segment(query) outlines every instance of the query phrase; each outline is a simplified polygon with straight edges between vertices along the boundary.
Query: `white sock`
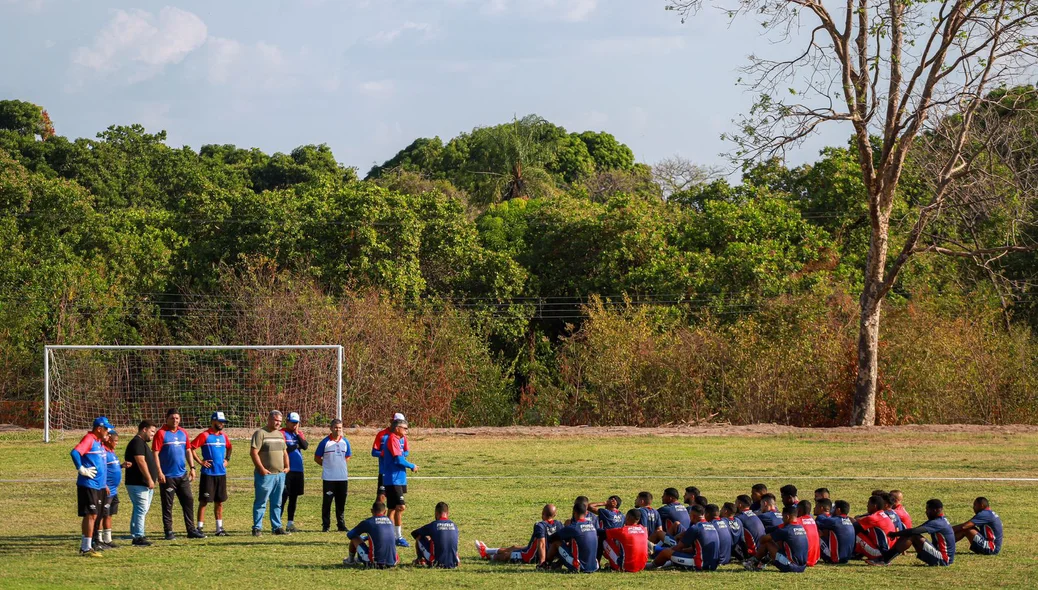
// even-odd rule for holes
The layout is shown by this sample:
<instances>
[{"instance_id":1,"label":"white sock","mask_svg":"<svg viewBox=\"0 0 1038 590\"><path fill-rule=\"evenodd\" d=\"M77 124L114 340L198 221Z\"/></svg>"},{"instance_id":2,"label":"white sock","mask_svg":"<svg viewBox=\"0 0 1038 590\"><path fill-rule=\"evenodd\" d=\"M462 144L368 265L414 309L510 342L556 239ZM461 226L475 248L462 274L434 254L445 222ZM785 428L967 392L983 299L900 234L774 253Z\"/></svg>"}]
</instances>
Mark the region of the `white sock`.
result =
<instances>
[{"instance_id":1,"label":"white sock","mask_svg":"<svg viewBox=\"0 0 1038 590\"><path fill-rule=\"evenodd\" d=\"M81 540L81 551L89 551L92 546L92 538L87 536L83 536Z\"/></svg>"},{"instance_id":2,"label":"white sock","mask_svg":"<svg viewBox=\"0 0 1038 590\"><path fill-rule=\"evenodd\" d=\"M217 519L216 522L216 526L218 530L224 529L223 528L223 523L222 519Z\"/></svg>"},{"instance_id":3,"label":"white sock","mask_svg":"<svg viewBox=\"0 0 1038 590\"><path fill-rule=\"evenodd\" d=\"M204 526L204 522L200 520L197 523L197 528L200 532L202 530Z\"/></svg>"},{"instance_id":4,"label":"white sock","mask_svg":"<svg viewBox=\"0 0 1038 590\"><path fill-rule=\"evenodd\" d=\"M499 549L497 548L489 548L485 549L487 557L496 555L499 551Z\"/></svg>"},{"instance_id":5,"label":"white sock","mask_svg":"<svg viewBox=\"0 0 1038 590\"><path fill-rule=\"evenodd\" d=\"M103 532L103 536L102 538L105 543L111 543L112 541L112 530L110 529L105 529Z\"/></svg>"},{"instance_id":6,"label":"white sock","mask_svg":"<svg viewBox=\"0 0 1038 590\"><path fill-rule=\"evenodd\" d=\"M289 527L293 527L294 525L294 521L292 520L288 520L287 524Z\"/></svg>"},{"instance_id":7,"label":"white sock","mask_svg":"<svg viewBox=\"0 0 1038 590\"><path fill-rule=\"evenodd\" d=\"M396 534L398 538L402 538L402 526L397 526L395 527L396 531Z\"/></svg>"}]
</instances>

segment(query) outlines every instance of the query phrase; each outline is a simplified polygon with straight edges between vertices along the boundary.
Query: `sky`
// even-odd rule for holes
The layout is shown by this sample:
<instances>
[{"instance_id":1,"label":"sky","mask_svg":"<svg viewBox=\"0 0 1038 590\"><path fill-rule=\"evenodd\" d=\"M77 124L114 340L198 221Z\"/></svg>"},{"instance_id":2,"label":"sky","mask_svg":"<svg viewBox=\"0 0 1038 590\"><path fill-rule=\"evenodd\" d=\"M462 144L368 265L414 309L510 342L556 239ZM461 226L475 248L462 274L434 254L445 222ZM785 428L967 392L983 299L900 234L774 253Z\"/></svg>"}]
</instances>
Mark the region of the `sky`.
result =
<instances>
[{"instance_id":1,"label":"sky","mask_svg":"<svg viewBox=\"0 0 1038 590\"><path fill-rule=\"evenodd\" d=\"M736 128L731 121L752 104L752 96L736 83L750 53L785 51L788 46L762 38L759 25L749 21L731 23L722 11L709 8L683 25L675 12L663 10L667 0L231 0L0 0L0 99L28 100L47 108L60 135L91 138L110 125L140 123L150 131L166 130L171 146L228 143L286 154L298 145L328 143L339 161L364 171L389 158L418 137L440 136L445 141L461 132L535 113L570 131L608 131L633 149L638 160L650 164L675 154L703 165L725 165L722 153L732 148L719 136ZM832 125L787 158L791 165L813 160L823 145L843 144L851 129Z\"/></svg>"}]
</instances>

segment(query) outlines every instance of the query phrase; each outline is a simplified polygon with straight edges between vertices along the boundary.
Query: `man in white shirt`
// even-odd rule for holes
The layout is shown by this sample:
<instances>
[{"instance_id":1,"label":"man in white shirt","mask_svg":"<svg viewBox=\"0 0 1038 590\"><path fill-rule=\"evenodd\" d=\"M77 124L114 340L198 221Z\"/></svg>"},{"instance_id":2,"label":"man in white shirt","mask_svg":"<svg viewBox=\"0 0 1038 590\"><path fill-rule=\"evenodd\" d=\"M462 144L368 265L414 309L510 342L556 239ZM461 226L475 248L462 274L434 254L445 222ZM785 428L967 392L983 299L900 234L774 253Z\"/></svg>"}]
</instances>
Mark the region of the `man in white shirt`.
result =
<instances>
[{"instance_id":1,"label":"man in white shirt","mask_svg":"<svg viewBox=\"0 0 1038 590\"><path fill-rule=\"evenodd\" d=\"M323 496L322 507L322 522L323 532L328 532L330 528L330 510L333 498L336 506L337 531L343 532L348 530L344 520L344 508L348 493L348 472L347 463L352 455L350 443L343 435L343 425L341 420L334 419L329 423L330 434L319 443L315 452L315 462L322 467Z\"/></svg>"}]
</instances>

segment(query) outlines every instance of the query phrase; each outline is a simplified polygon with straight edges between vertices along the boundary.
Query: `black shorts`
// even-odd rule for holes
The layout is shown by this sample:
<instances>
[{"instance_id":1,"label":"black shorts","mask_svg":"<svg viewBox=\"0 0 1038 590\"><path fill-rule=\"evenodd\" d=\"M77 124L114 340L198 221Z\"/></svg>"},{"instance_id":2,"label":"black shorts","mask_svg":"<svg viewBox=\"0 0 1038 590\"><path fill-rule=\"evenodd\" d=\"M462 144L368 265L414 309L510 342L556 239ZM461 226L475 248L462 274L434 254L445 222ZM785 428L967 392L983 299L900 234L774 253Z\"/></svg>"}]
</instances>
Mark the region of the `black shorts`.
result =
<instances>
[{"instance_id":1,"label":"black shorts","mask_svg":"<svg viewBox=\"0 0 1038 590\"><path fill-rule=\"evenodd\" d=\"M119 495L110 496L106 506L106 511L105 515L110 516L118 514L119 502Z\"/></svg>"},{"instance_id":2,"label":"black shorts","mask_svg":"<svg viewBox=\"0 0 1038 590\"><path fill-rule=\"evenodd\" d=\"M200 504L216 503L222 503L226 501L228 496L227 491L226 476L211 476L203 473L200 478L199 489L199 500Z\"/></svg>"},{"instance_id":3,"label":"black shorts","mask_svg":"<svg viewBox=\"0 0 1038 590\"><path fill-rule=\"evenodd\" d=\"M107 490L90 488L83 486L77 486L77 494L78 516L82 517L88 515L93 515L102 514L104 510L104 506L107 500Z\"/></svg>"},{"instance_id":4,"label":"black shorts","mask_svg":"<svg viewBox=\"0 0 1038 590\"><path fill-rule=\"evenodd\" d=\"M387 493L383 482L383 474L379 472L377 480L377 496L383 496Z\"/></svg>"},{"instance_id":5,"label":"black shorts","mask_svg":"<svg viewBox=\"0 0 1038 590\"><path fill-rule=\"evenodd\" d=\"M407 485L390 485L385 486L386 504L388 509L392 510L406 505L405 495L407 491Z\"/></svg>"},{"instance_id":6,"label":"black shorts","mask_svg":"<svg viewBox=\"0 0 1038 590\"><path fill-rule=\"evenodd\" d=\"M300 496L304 494L304 472L293 472L291 471L286 474L285 483L285 495L290 496Z\"/></svg>"}]
</instances>

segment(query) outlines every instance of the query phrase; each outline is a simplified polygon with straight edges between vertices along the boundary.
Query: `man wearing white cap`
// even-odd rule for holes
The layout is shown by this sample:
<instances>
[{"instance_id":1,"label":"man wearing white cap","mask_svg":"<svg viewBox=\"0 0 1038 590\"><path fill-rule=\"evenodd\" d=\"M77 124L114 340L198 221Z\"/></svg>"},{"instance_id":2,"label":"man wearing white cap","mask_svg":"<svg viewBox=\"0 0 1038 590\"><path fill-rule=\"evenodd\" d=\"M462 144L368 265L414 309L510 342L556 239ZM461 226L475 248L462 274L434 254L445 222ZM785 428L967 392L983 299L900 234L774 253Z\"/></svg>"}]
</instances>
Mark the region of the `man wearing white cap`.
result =
<instances>
[{"instance_id":1,"label":"man wearing white cap","mask_svg":"<svg viewBox=\"0 0 1038 590\"><path fill-rule=\"evenodd\" d=\"M199 504L197 514L197 529L202 532L205 509L208 503L215 502L216 536L227 536L223 526L223 505L227 498L226 469L231 455L232 447L231 442L223 431L227 421L223 411L215 411L211 417L211 427L197 436L191 444L191 452L194 460L202 466L202 471L199 488ZM197 452L201 448L201 458Z\"/></svg>"},{"instance_id":2,"label":"man wearing white cap","mask_svg":"<svg viewBox=\"0 0 1038 590\"><path fill-rule=\"evenodd\" d=\"M108 432L112 427L106 417L100 416L93 421L92 428L70 452L71 459L77 471L78 514L82 519L82 539L79 554L88 557L97 557L101 555L93 549L93 542L97 521L103 517L103 507L107 499L107 491L106 452L102 443Z\"/></svg>"},{"instance_id":3,"label":"man wearing white cap","mask_svg":"<svg viewBox=\"0 0 1038 590\"><path fill-rule=\"evenodd\" d=\"M298 412L289 412L287 420L287 424L282 430L286 443L289 460L289 470L286 477L281 507L283 514L287 506L287 519L286 532L296 532L294 519L298 497L304 494L304 463L302 451L307 449L309 445L303 433L299 428L301 419Z\"/></svg>"},{"instance_id":4,"label":"man wearing white cap","mask_svg":"<svg viewBox=\"0 0 1038 590\"><path fill-rule=\"evenodd\" d=\"M390 422L390 426L378 432L375 437L372 450L371 455L379 460L379 469L377 487L376 501L386 502L386 492L383 477L382 442L388 434L392 432L395 424L399 422L407 422L404 414L398 412L394 414ZM409 445L406 436L402 439L403 451L405 457L409 455Z\"/></svg>"}]
</instances>

